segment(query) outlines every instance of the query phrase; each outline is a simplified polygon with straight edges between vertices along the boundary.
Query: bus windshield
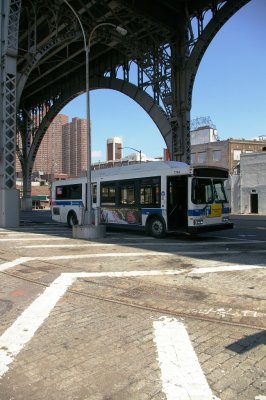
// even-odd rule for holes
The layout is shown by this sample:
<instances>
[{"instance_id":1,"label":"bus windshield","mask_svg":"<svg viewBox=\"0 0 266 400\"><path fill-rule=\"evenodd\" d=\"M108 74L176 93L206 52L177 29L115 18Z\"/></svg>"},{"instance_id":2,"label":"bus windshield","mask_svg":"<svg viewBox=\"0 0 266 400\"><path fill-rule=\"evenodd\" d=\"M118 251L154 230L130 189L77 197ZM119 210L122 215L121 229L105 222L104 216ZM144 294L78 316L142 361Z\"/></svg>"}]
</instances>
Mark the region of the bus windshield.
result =
<instances>
[{"instance_id":1,"label":"bus windshield","mask_svg":"<svg viewBox=\"0 0 266 400\"><path fill-rule=\"evenodd\" d=\"M224 183L222 179L217 179L197 178L193 178L192 185L192 202L195 204L218 203L223 203L227 202L226 194L224 188Z\"/></svg>"}]
</instances>

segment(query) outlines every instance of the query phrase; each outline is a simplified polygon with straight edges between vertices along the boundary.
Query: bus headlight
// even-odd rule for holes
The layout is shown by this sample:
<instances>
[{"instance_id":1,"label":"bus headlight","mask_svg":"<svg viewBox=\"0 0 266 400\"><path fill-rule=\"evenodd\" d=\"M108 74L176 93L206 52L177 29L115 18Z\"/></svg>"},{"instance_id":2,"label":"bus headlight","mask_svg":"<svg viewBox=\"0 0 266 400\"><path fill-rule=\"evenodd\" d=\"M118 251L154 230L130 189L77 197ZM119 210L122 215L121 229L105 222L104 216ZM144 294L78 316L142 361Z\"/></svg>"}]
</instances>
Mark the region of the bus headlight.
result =
<instances>
[{"instance_id":1,"label":"bus headlight","mask_svg":"<svg viewBox=\"0 0 266 400\"><path fill-rule=\"evenodd\" d=\"M229 222L229 217L223 217L222 220L222 222L226 222L224 223Z\"/></svg>"},{"instance_id":2,"label":"bus headlight","mask_svg":"<svg viewBox=\"0 0 266 400\"><path fill-rule=\"evenodd\" d=\"M199 219L194 219L193 221L193 225L202 225L203 223L203 219L201 218Z\"/></svg>"}]
</instances>

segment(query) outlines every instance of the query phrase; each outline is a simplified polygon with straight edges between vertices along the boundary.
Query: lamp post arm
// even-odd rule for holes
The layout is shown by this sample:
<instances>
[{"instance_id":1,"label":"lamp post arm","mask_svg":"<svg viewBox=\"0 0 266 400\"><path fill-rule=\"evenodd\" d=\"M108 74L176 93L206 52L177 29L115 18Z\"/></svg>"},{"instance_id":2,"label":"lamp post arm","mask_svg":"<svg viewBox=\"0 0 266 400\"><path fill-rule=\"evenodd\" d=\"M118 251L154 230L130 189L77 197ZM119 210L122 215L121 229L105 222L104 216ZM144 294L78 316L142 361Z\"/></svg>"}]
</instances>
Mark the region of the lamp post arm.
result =
<instances>
[{"instance_id":1,"label":"lamp post arm","mask_svg":"<svg viewBox=\"0 0 266 400\"><path fill-rule=\"evenodd\" d=\"M81 21L79 16L72 6L71 6L67 0L64 0L64 1L68 6L71 10L77 19L79 23L82 33L84 42L84 49L86 52L87 45L87 41L86 36L83 25Z\"/></svg>"},{"instance_id":2,"label":"lamp post arm","mask_svg":"<svg viewBox=\"0 0 266 400\"><path fill-rule=\"evenodd\" d=\"M121 150L126 148L129 149L133 150L139 153L140 155L140 164L142 161L142 154L141 150L137 150L137 149L130 147L126 146L124 147L120 147Z\"/></svg>"},{"instance_id":3,"label":"lamp post arm","mask_svg":"<svg viewBox=\"0 0 266 400\"><path fill-rule=\"evenodd\" d=\"M88 41L88 48L92 47L91 46L91 40L93 35L96 30L97 29L102 26L111 26L115 28L117 28L117 26L115 24L107 22L103 22L105 23L100 23L93 28L90 33Z\"/></svg>"},{"instance_id":4,"label":"lamp post arm","mask_svg":"<svg viewBox=\"0 0 266 400\"><path fill-rule=\"evenodd\" d=\"M137 149L130 147L126 146L124 147L119 148L121 149L125 149L125 148L133 150L139 153L140 155L141 151L142 150L137 150Z\"/></svg>"}]
</instances>

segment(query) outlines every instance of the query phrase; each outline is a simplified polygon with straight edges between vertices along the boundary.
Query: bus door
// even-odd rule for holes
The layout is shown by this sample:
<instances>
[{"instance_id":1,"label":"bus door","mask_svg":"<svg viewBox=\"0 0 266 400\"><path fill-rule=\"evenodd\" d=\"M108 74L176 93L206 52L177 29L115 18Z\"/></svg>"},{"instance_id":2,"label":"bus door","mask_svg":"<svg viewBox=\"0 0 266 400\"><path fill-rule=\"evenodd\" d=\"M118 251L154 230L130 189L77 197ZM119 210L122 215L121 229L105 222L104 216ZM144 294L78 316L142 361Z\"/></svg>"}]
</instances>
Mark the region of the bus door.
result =
<instances>
[{"instance_id":1,"label":"bus door","mask_svg":"<svg viewBox=\"0 0 266 400\"><path fill-rule=\"evenodd\" d=\"M175 230L175 229L187 227L187 218L188 220L187 212L188 180L187 176L176 176L172 177L167 177L167 218L168 230Z\"/></svg>"}]
</instances>

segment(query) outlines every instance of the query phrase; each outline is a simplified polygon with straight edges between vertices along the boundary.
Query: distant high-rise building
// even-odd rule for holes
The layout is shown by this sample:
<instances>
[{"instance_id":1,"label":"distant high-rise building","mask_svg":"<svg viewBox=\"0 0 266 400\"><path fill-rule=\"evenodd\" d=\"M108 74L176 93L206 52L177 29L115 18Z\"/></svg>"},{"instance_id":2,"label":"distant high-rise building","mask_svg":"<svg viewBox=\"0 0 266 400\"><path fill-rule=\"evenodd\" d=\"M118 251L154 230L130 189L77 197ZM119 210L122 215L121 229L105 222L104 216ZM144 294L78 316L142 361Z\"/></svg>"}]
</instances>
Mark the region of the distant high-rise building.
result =
<instances>
[{"instance_id":1,"label":"distant high-rise building","mask_svg":"<svg viewBox=\"0 0 266 400\"><path fill-rule=\"evenodd\" d=\"M122 159L122 138L118 137L115 137L107 139L107 161L111 161L120 160Z\"/></svg>"},{"instance_id":2,"label":"distant high-rise building","mask_svg":"<svg viewBox=\"0 0 266 400\"><path fill-rule=\"evenodd\" d=\"M37 153L33 167L33 175L38 174L44 175L62 173L62 126L68 122L68 116L62 114L58 114L54 119L47 130L42 140ZM16 155L16 171L20 177L21 174L21 165ZM22 146L21 140L19 140L19 146Z\"/></svg>"},{"instance_id":3,"label":"distant high-rise building","mask_svg":"<svg viewBox=\"0 0 266 400\"><path fill-rule=\"evenodd\" d=\"M34 164L33 169L34 172L40 172L43 174L47 174L62 173L62 126L68 122L68 116L62 114L58 114L54 119L49 127L46 132L39 147Z\"/></svg>"},{"instance_id":4,"label":"distant high-rise building","mask_svg":"<svg viewBox=\"0 0 266 400\"><path fill-rule=\"evenodd\" d=\"M73 176L78 176L87 169L87 120L85 119L73 118L71 123L68 123L68 116L59 113L52 122L45 134L39 147L33 167L33 175L46 175L65 174ZM21 167L17 158L16 170L18 174L21 174Z\"/></svg>"},{"instance_id":5,"label":"distant high-rise building","mask_svg":"<svg viewBox=\"0 0 266 400\"><path fill-rule=\"evenodd\" d=\"M62 163L62 172L69 175L74 176L79 176L82 171L86 171L87 167L87 120L85 119L73 118L71 122L64 125L62 129L62 154L63 158Z\"/></svg>"}]
</instances>

